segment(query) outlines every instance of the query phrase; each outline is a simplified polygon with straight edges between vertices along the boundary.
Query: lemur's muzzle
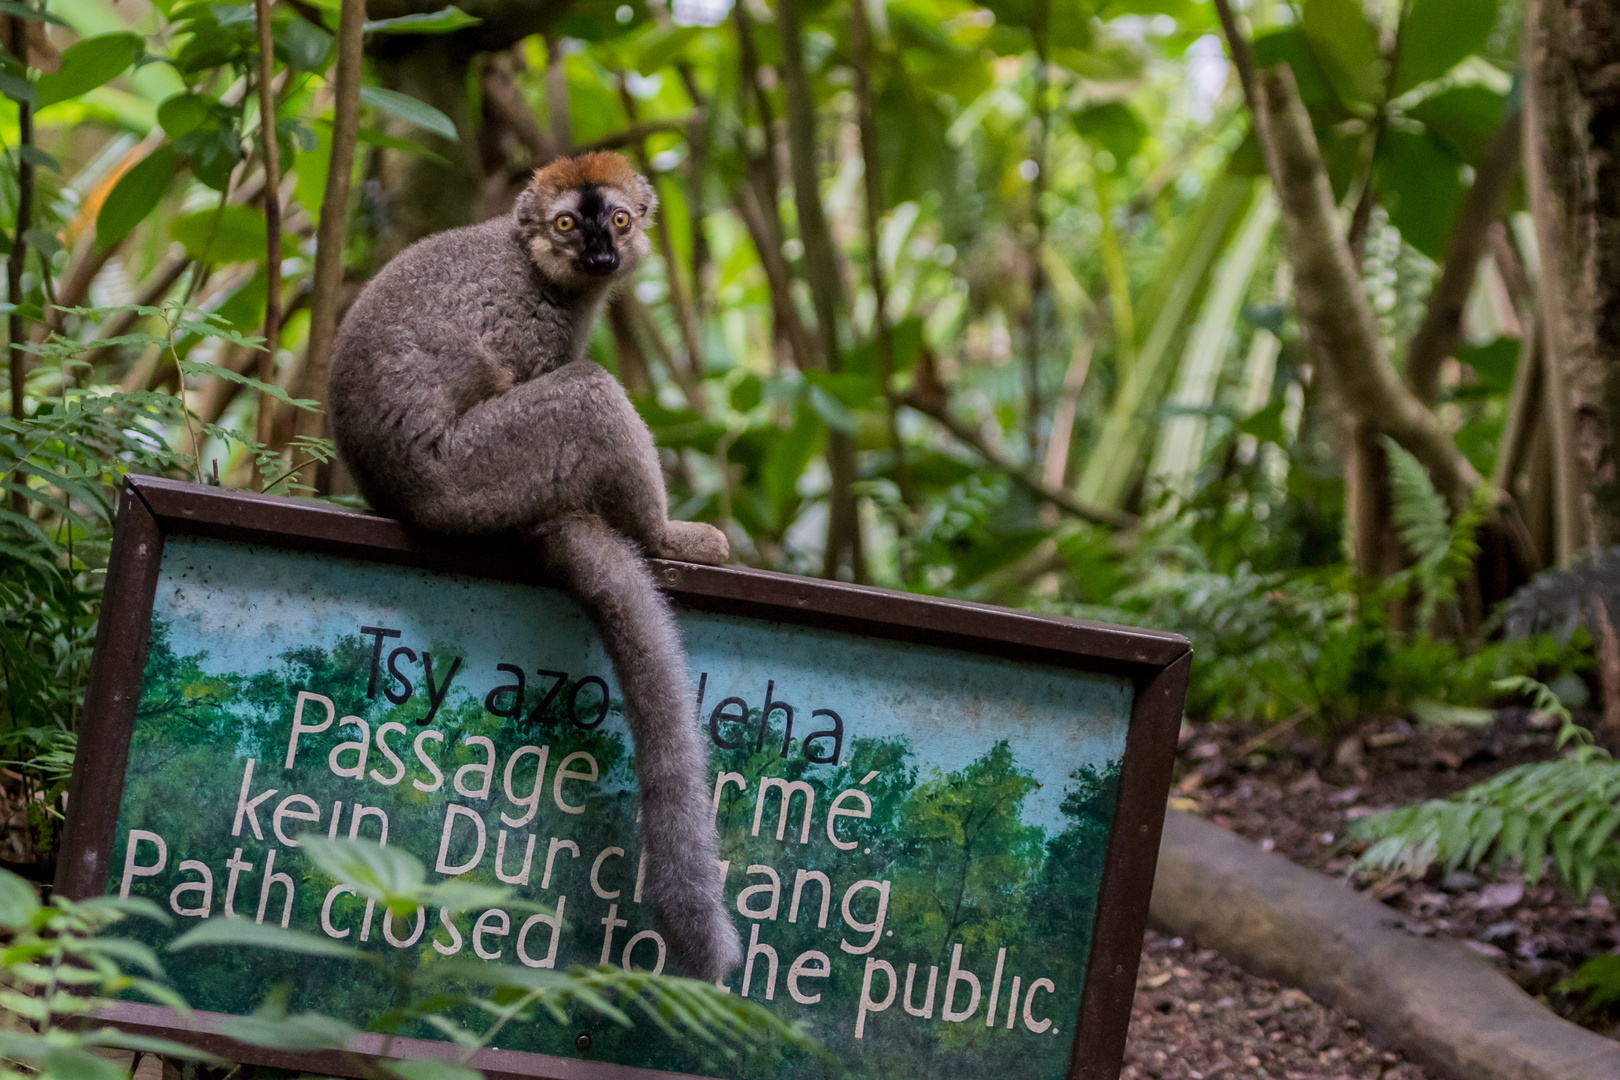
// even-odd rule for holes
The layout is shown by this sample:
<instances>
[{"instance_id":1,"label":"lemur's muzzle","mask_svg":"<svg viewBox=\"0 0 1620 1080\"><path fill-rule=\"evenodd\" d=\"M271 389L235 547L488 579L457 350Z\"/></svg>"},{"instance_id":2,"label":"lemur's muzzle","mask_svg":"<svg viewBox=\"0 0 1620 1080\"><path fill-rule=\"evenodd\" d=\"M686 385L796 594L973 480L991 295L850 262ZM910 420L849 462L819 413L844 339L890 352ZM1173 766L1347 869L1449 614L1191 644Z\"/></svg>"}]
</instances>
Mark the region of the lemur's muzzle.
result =
<instances>
[{"instance_id":1,"label":"lemur's muzzle","mask_svg":"<svg viewBox=\"0 0 1620 1080\"><path fill-rule=\"evenodd\" d=\"M619 255L613 247L601 247L582 251L575 264L581 272L596 276L608 276L615 272L619 265Z\"/></svg>"}]
</instances>

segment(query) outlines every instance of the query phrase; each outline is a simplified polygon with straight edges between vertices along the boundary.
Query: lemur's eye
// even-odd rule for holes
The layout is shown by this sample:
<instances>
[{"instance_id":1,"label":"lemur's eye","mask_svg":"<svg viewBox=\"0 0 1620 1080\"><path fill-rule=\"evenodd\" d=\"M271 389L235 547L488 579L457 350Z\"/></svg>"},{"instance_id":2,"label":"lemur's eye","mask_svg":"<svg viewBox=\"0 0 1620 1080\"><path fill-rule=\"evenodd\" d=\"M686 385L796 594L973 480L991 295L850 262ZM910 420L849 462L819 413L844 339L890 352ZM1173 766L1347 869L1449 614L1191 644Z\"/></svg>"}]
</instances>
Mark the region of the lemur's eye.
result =
<instances>
[{"instance_id":1,"label":"lemur's eye","mask_svg":"<svg viewBox=\"0 0 1620 1080\"><path fill-rule=\"evenodd\" d=\"M613 215L612 219L613 223L617 228L622 229L628 228L630 224L630 216L624 209L618 209Z\"/></svg>"},{"instance_id":2,"label":"lemur's eye","mask_svg":"<svg viewBox=\"0 0 1620 1080\"><path fill-rule=\"evenodd\" d=\"M559 232L567 232L573 229L576 223L575 219L572 215L564 213L555 218L554 225Z\"/></svg>"}]
</instances>

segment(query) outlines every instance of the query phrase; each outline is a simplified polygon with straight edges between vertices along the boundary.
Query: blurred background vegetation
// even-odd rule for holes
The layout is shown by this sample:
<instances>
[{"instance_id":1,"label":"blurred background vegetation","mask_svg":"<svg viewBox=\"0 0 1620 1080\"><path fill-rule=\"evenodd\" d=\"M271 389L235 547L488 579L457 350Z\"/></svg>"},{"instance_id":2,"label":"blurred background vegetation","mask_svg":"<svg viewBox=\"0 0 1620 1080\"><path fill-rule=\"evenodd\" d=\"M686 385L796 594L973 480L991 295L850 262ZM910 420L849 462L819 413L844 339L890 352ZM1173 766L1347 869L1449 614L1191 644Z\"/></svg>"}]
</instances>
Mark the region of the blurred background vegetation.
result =
<instances>
[{"instance_id":1,"label":"blurred background vegetation","mask_svg":"<svg viewBox=\"0 0 1620 1080\"><path fill-rule=\"evenodd\" d=\"M0 423L0 722L30 826L5 861L48 861L72 753L119 477L130 469L255 490L356 501L321 427L326 363L336 319L388 257L424 234L505 213L532 169L563 153L616 148L656 181L662 204L654 255L598 326L590 354L620 376L661 444L675 516L716 522L745 565L1184 631L1197 648L1190 716L1333 734L1376 712L1457 723L1539 681L1561 706L1602 708L1620 729L1620 644L1612 625L1620 562L1595 556L1620 538L1614 435L1620 406L1616 177L1618 16L1590 0L1199 0L464 0L257 0L2 0L0 209L7 274L9 408Z\"/></svg>"}]
</instances>

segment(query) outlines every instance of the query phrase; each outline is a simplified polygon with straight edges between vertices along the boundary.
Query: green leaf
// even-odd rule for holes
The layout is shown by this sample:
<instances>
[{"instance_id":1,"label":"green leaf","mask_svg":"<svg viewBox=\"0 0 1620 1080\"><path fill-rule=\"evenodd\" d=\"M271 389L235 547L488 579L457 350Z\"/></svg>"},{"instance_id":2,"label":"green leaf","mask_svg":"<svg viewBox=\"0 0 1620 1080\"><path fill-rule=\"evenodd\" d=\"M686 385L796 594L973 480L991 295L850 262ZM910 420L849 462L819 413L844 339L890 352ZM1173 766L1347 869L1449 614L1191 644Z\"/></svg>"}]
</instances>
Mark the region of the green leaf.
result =
<instances>
[{"instance_id":1,"label":"green leaf","mask_svg":"<svg viewBox=\"0 0 1620 1080\"><path fill-rule=\"evenodd\" d=\"M206 1062L219 1063L222 1059L191 1046L171 1040L125 1033L112 1028L105 1028L88 1034L85 1038L86 1045L126 1049Z\"/></svg>"},{"instance_id":2,"label":"green leaf","mask_svg":"<svg viewBox=\"0 0 1620 1080\"><path fill-rule=\"evenodd\" d=\"M377 87L364 86L359 90L362 103L376 108L453 141L459 139L454 123L443 113L434 107L406 94Z\"/></svg>"},{"instance_id":3,"label":"green leaf","mask_svg":"<svg viewBox=\"0 0 1620 1080\"><path fill-rule=\"evenodd\" d=\"M1237 429L1240 433L1249 435L1258 441L1281 444L1284 438L1283 417L1286 403L1281 397L1260 409L1239 423Z\"/></svg>"},{"instance_id":4,"label":"green leaf","mask_svg":"<svg viewBox=\"0 0 1620 1080\"><path fill-rule=\"evenodd\" d=\"M1469 55L1483 51L1497 19L1497 0L1413 0L1408 14L1400 27L1395 58L1394 95L1399 95L1419 84L1441 76Z\"/></svg>"},{"instance_id":5,"label":"green leaf","mask_svg":"<svg viewBox=\"0 0 1620 1080\"><path fill-rule=\"evenodd\" d=\"M1116 162L1115 172L1126 171L1130 160L1138 153L1148 131L1146 123L1136 110L1124 102L1106 102L1089 106L1075 113L1071 121L1076 133L1093 140L1112 155Z\"/></svg>"},{"instance_id":6,"label":"green leaf","mask_svg":"<svg viewBox=\"0 0 1620 1080\"><path fill-rule=\"evenodd\" d=\"M0 0L0 13L8 14L27 21L53 24L68 29L72 29L69 23L57 16L41 8L15 0Z\"/></svg>"},{"instance_id":7,"label":"green leaf","mask_svg":"<svg viewBox=\"0 0 1620 1080\"><path fill-rule=\"evenodd\" d=\"M86 1049L75 1047L59 1047L46 1054L41 1063L42 1073L54 1080L127 1080L127 1075L123 1066L113 1061L105 1059Z\"/></svg>"},{"instance_id":8,"label":"green leaf","mask_svg":"<svg viewBox=\"0 0 1620 1080\"><path fill-rule=\"evenodd\" d=\"M1511 388L1520 352L1520 340L1512 338L1502 337L1484 345L1460 345L1452 353L1456 359L1474 369L1479 378L1478 388L1482 393L1477 396L1508 392Z\"/></svg>"},{"instance_id":9,"label":"green leaf","mask_svg":"<svg viewBox=\"0 0 1620 1080\"><path fill-rule=\"evenodd\" d=\"M179 937L168 946L170 951L181 951L200 946L242 946L274 949L306 955L336 957L370 961L370 953L305 932L251 922L244 918L228 918L218 917L207 920Z\"/></svg>"},{"instance_id":10,"label":"green leaf","mask_svg":"<svg viewBox=\"0 0 1620 1080\"><path fill-rule=\"evenodd\" d=\"M170 224L170 236L182 244L190 257L216 264L239 262L260 261L266 257L267 226L264 214L257 207L242 205L228 205L219 210L202 210L176 217Z\"/></svg>"},{"instance_id":11,"label":"green leaf","mask_svg":"<svg viewBox=\"0 0 1620 1080\"><path fill-rule=\"evenodd\" d=\"M60 163L49 153L32 144L18 146L18 152L22 160L38 168L44 168L58 172L62 172Z\"/></svg>"},{"instance_id":12,"label":"green leaf","mask_svg":"<svg viewBox=\"0 0 1620 1080\"><path fill-rule=\"evenodd\" d=\"M112 80L125 71L144 51L143 39L134 33L110 33L85 39L64 50L58 71L42 74L35 84L39 107L43 108L81 95Z\"/></svg>"},{"instance_id":13,"label":"green leaf","mask_svg":"<svg viewBox=\"0 0 1620 1080\"><path fill-rule=\"evenodd\" d=\"M218 104L217 100L207 95L188 92L182 92L165 99L159 106L157 112L158 123L172 139L178 139L194 131L211 119Z\"/></svg>"},{"instance_id":14,"label":"green leaf","mask_svg":"<svg viewBox=\"0 0 1620 1080\"><path fill-rule=\"evenodd\" d=\"M165 145L156 149L122 176L109 194L97 217L96 230L97 247L104 249L114 246L152 212L168 189L180 164L179 156L172 147Z\"/></svg>"},{"instance_id":15,"label":"green leaf","mask_svg":"<svg viewBox=\"0 0 1620 1080\"><path fill-rule=\"evenodd\" d=\"M418 157L446 165L451 164L447 159L417 142L388 135L374 128L360 128L357 133L357 141L381 149L394 149ZM330 132L330 124L323 122L326 129Z\"/></svg>"},{"instance_id":16,"label":"green leaf","mask_svg":"<svg viewBox=\"0 0 1620 1080\"><path fill-rule=\"evenodd\" d=\"M250 1044L291 1051L344 1050L357 1033L354 1028L334 1018L312 1013L283 1016L260 1013L249 1016L232 1018L229 1031L231 1037Z\"/></svg>"},{"instance_id":17,"label":"green leaf","mask_svg":"<svg viewBox=\"0 0 1620 1080\"><path fill-rule=\"evenodd\" d=\"M1494 722L1495 716L1494 710L1462 706L1433 700L1418 699L1411 702L1408 707L1412 715L1421 723L1428 726L1461 726L1480 727L1487 726Z\"/></svg>"},{"instance_id":18,"label":"green leaf","mask_svg":"<svg viewBox=\"0 0 1620 1080\"><path fill-rule=\"evenodd\" d=\"M442 34L479 24L482 20L466 13L453 5L437 12L414 14L379 20L371 20L364 23L364 32L368 34Z\"/></svg>"},{"instance_id":19,"label":"green leaf","mask_svg":"<svg viewBox=\"0 0 1620 1080\"><path fill-rule=\"evenodd\" d=\"M1361 0L1305 0L1301 25L1306 40L1325 75L1343 101L1371 106L1383 100L1382 61L1379 53L1377 29L1367 20Z\"/></svg>"},{"instance_id":20,"label":"green leaf","mask_svg":"<svg viewBox=\"0 0 1620 1080\"><path fill-rule=\"evenodd\" d=\"M0 70L0 92L15 101L37 107L38 103L38 97L33 83L6 72Z\"/></svg>"},{"instance_id":21,"label":"green leaf","mask_svg":"<svg viewBox=\"0 0 1620 1080\"><path fill-rule=\"evenodd\" d=\"M55 234L39 228L30 228L24 232L23 237L26 243L47 259L53 256L62 250L61 242Z\"/></svg>"},{"instance_id":22,"label":"green leaf","mask_svg":"<svg viewBox=\"0 0 1620 1080\"><path fill-rule=\"evenodd\" d=\"M1443 258L1455 219L1464 197L1460 159L1435 136L1390 129L1380 138L1375 164L1379 196L1392 221L1408 244L1437 262Z\"/></svg>"},{"instance_id":23,"label":"green leaf","mask_svg":"<svg viewBox=\"0 0 1620 1080\"><path fill-rule=\"evenodd\" d=\"M402 1080L483 1080L483 1074L475 1069L453 1063L426 1058L411 1060L393 1060L381 1062L381 1066L385 1072Z\"/></svg>"},{"instance_id":24,"label":"green leaf","mask_svg":"<svg viewBox=\"0 0 1620 1080\"><path fill-rule=\"evenodd\" d=\"M302 18L296 16L273 21L272 34L275 55L295 71L303 73L317 73L325 70L332 54L334 40L331 35Z\"/></svg>"},{"instance_id":25,"label":"green leaf","mask_svg":"<svg viewBox=\"0 0 1620 1080\"><path fill-rule=\"evenodd\" d=\"M1466 162L1476 163L1504 119L1504 96L1482 84L1464 84L1454 86L1425 98L1407 110L1405 115L1424 124L1425 128L1448 145Z\"/></svg>"},{"instance_id":26,"label":"green leaf","mask_svg":"<svg viewBox=\"0 0 1620 1080\"><path fill-rule=\"evenodd\" d=\"M0 868L0 925L13 929L27 927L40 906L37 895L31 884L15 873Z\"/></svg>"}]
</instances>

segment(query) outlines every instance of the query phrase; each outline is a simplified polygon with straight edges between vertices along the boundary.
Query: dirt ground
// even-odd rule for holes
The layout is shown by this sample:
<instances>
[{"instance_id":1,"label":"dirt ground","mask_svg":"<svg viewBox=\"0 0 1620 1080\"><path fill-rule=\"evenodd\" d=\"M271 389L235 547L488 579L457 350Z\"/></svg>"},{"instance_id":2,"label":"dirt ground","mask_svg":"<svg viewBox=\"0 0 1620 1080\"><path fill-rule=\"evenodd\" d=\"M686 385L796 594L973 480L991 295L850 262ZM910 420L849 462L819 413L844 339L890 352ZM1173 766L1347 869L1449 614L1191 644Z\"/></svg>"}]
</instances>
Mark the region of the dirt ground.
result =
<instances>
[{"instance_id":1,"label":"dirt ground","mask_svg":"<svg viewBox=\"0 0 1620 1080\"><path fill-rule=\"evenodd\" d=\"M1534 724L1528 710L1509 709L1487 727L1422 727L1396 717L1373 718L1354 733L1331 744L1283 730L1261 745L1262 728L1192 723L1183 727L1172 804L1206 818L1304 866L1335 876L1402 913L1408 933L1451 936L1492 961L1560 1014L1608 1035L1620 1035L1614 1016L1583 1013L1579 998L1553 991L1553 987L1590 956L1620 950L1620 921L1601 890L1579 899L1546 878L1532 886L1517 871L1442 874L1437 868L1420 882L1350 873L1360 849L1345 836L1352 821L1378 810L1450 794L1514 764L1554 756L1553 729ZM1128 1080L1213 1080L1218 1077L1269 1077L1290 1080L1420 1080L1427 1074L1395 1052L1371 1044L1355 1020L1315 1003L1303 992L1255 977L1210 950L1150 931L1145 942L1123 1076Z\"/></svg>"},{"instance_id":2,"label":"dirt ground","mask_svg":"<svg viewBox=\"0 0 1620 1080\"><path fill-rule=\"evenodd\" d=\"M1427 1074L1395 1053L1382 1052L1368 1041L1357 1021L1317 1004L1303 992L1249 975L1215 953L1150 931L1145 942L1122 1080L1235 1080L1239 1078L1274 1078L1278 1080L1425 1080Z\"/></svg>"},{"instance_id":3,"label":"dirt ground","mask_svg":"<svg viewBox=\"0 0 1620 1080\"><path fill-rule=\"evenodd\" d=\"M1377 718L1329 748L1313 738L1290 739L1266 753L1252 751L1254 733L1213 724L1184 727L1173 802L1300 864L1338 877L1348 873L1361 848L1345 839L1351 821L1381 809L1449 794L1515 764L1554 757L1553 728L1534 726L1526 709L1500 711L1496 723L1485 727L1420 727L1398 718ZM1556 992L1553 987L1587 959L1620 948L1620 924L1608 898L1599 889L1584 898L1574 896L1551 876L1531 885L1517 870L1443 873L1437 866L1421 881L1354 874L1349 884L1402 913L1405 929L1418 936L1447 935L1493 961L1524 988L1565 1016L1607 1034L1615 1034L1612 1016L1583 1014L1579 997Z\"/></svg>"}]
</instances>

